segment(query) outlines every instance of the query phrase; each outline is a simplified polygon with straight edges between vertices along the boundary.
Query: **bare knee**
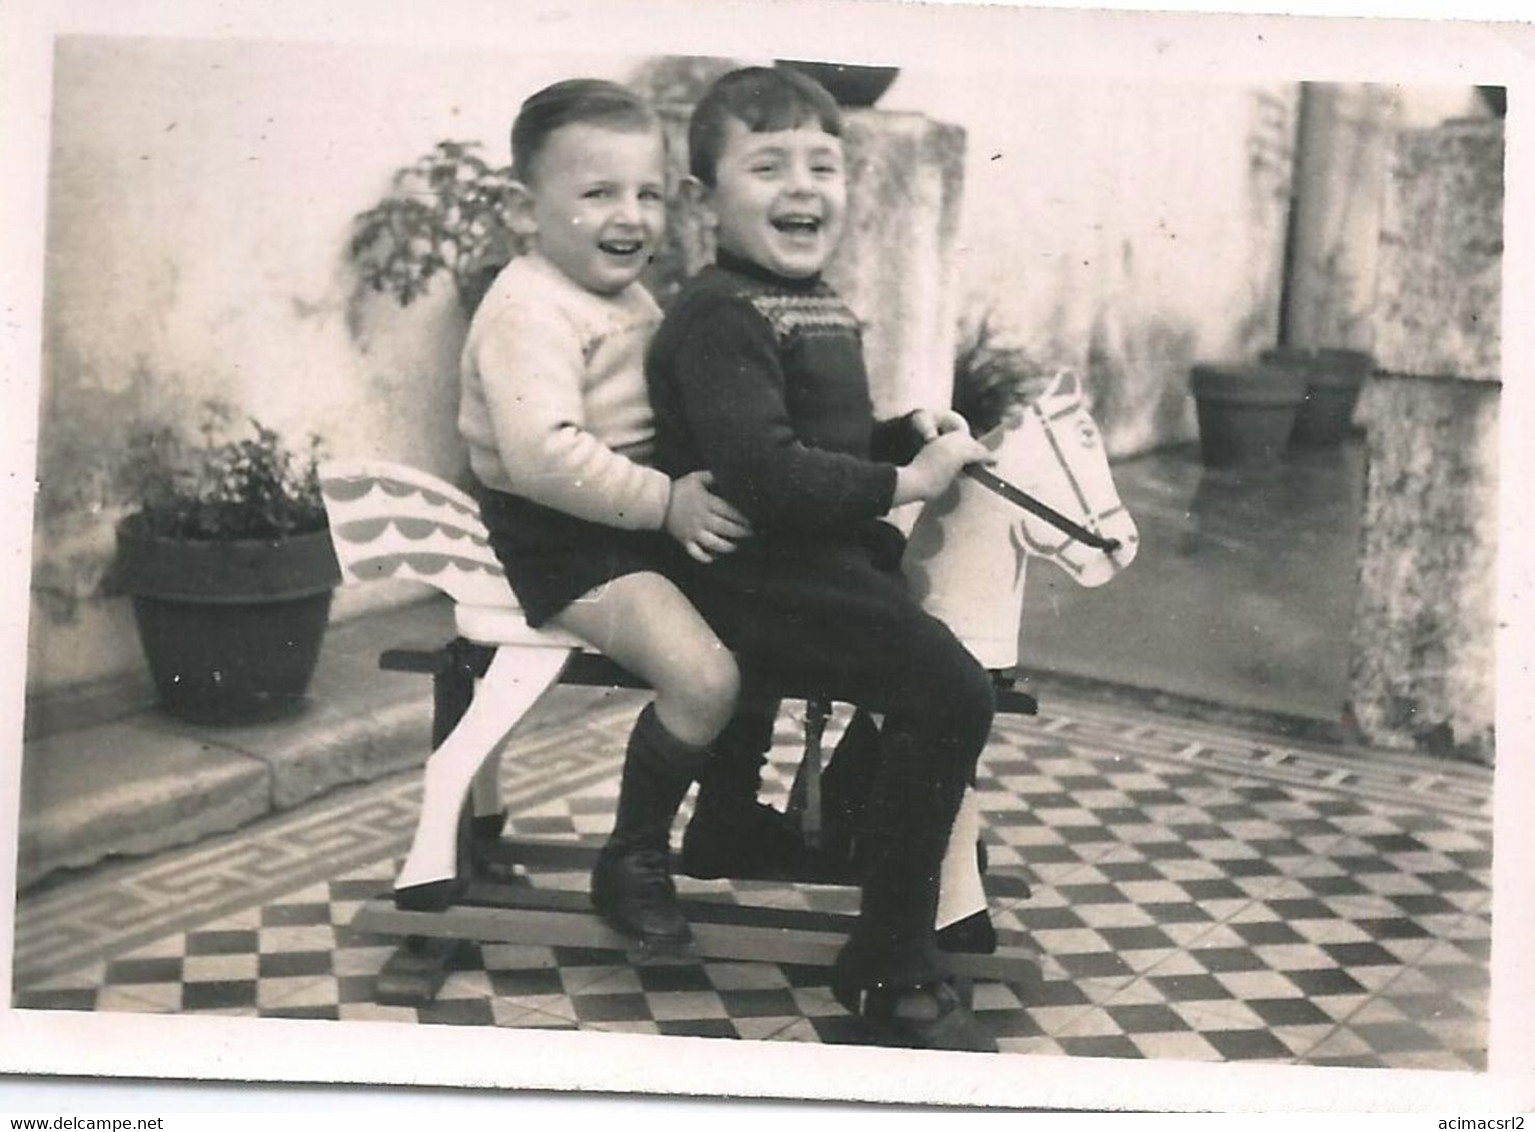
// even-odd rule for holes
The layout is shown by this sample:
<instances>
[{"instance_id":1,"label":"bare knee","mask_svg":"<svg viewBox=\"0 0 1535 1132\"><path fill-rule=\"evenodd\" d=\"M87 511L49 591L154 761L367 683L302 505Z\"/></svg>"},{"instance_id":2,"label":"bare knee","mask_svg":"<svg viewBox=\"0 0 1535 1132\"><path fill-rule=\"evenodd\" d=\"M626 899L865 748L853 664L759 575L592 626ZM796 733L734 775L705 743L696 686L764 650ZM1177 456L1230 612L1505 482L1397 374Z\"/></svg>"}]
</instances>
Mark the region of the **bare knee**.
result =
<instances>
[{"instance_id":1,"label":"bare knee","mask_svg":"<svg viewBox=\"0 0 1535 1132\"><path fill-rule=\"evenodd\" d=\"M699 715L710 719L716 732L724 727L735 711L739 698L741 681L738 667L732 654L723 647L709 654L708 662L700 666L692 683L693 694L696 698L695 709Z\"/></svg>"},{"instance_id":2,"label":"bare knee","mask_svg":"<svg viewBox=\"0 0 1535 1132\"><path fill-rule=\"evenodd\" d=\"M692 734L678 736L701 745L712 741L731 719L740 695L740 674L733 655L722 646L689 658L687 663L676 665L657 686L657 709L669 726L674 722Z\"/></svg>"}]
</instances>

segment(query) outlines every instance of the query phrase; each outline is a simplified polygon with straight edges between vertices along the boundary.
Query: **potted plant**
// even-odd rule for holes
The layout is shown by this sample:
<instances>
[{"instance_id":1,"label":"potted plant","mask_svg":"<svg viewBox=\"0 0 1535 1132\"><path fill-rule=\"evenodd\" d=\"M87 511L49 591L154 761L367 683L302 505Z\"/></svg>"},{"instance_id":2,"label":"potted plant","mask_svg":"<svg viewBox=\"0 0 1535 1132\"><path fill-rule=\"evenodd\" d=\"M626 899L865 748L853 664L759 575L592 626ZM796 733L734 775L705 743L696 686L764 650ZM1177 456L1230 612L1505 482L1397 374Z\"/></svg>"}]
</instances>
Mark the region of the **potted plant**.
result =
<instances>
[{"instance_id":1,"label":"potted plant","mask_svg":"<svg viewBox=\"0 0 1535 1132\"><path fill-rule=\"evenodd\" d=\"M441 141L425 156L395 172L387 197L355 218L349 252L364 284L372 290L393 296L403 307L422 295L436 276L445 273L452 278L465 311L472 314L500 269L524 249L521 238L507 225L513 177L509 167L493 167L480 156L479 142Z\"/></svg>"},{"instance_id":2,"label":"potted plant","mask_svg":"<svg viewBox=\"0 0 1535 1132\"><path fill-rule=\"evenodd\" d=\"M1336 446L1347 436L1351 428L1353 413L1364 382L1373 368L1373 357L1368 353L1359 350L1284 346L1265 350L1261 356L1263 364L1291 370L1305 382L1304 398L1298 408L1290 440L1296 447L1313 448Z\"/></svg>"},{"instance_id":3,"label":"potted plant","mask_svg":"<svg viewBox=\"0 0 1535 1132\"><path fill-rule=\"evenodd\" d=\"M1207 467L1259 469L1273 464L1283 457L1306 386L1304 378L1289 370L1275 366L1245 364L1229 365L1207 363L1193 366L1191 386L1195 397L1202 458Z\"/></svg>"},{"instance_id":4,"label":"potted plant","mask_svg":"<svg viewBox=\"0 0 1535 1132\"><path fill-rule=\"evenodd\" d=\"M218 401L206 404L196 440L169 426L141 429L131 437L120 485L133 501L131 511L118 523L116 555L109 576L110 591L131 596L141 641L162 708L178 717L205 723L251 722L287 714L300 706L314 671L334 589L340 580L318 486L319 438L298 452L290 450L276 432Z\"/></svg>"}]
</instances>

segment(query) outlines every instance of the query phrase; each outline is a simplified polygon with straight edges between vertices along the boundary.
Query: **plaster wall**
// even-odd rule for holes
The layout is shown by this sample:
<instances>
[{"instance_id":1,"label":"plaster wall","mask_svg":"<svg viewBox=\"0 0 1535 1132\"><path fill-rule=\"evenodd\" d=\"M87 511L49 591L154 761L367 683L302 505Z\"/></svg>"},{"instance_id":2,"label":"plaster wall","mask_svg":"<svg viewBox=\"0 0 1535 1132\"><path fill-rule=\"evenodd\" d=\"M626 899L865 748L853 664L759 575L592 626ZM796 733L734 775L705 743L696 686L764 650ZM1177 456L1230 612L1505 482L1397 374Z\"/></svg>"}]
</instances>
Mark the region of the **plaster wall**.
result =
<instances>
[{"instance_id":1,"label":"plaster wall","mask_svg":"<svg viewBox=\"0 0 1535 1132\"><path fill-rule=\"evenodd\" d=\"M1196 436L1187 372L1194 359L1247 359L1276 341L1298 96L1295 85L1229 86L1039 82L999 73L939 74L907 70L881 106L923 108L937 119L962 123L968 132L965 195L956 253L966 311L993 310L996 326L1043 365L1069 364L1085 374L1112 455L1124 456Z\"/></svg>"}]
</instances>

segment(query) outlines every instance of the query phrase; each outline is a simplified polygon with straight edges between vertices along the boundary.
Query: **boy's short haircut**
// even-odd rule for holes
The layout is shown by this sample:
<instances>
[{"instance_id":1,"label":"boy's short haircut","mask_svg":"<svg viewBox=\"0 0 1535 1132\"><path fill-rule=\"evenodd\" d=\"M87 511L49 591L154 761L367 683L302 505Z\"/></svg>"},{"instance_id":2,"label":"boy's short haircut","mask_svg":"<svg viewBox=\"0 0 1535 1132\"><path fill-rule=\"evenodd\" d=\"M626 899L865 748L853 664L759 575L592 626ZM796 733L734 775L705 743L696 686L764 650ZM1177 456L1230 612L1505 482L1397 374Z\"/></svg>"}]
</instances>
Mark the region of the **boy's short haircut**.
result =
<instances>
[{"instance_id":1,"label":"boy's short haircut","mask_svg":"<svg viewBox=\"0 0 1535 1132\"><path fill-rule=\"evenodd\" d=\"M815 125L834 138L843 134L840 107L821 85L802 73L787 68L749 67L730 72L714 82L702 97L692 115L689 128L689 172L703 184L713 187L728 120L735 119L755 134Z\"/></svg>"},{"instance_id":2,"label":"boy's short haircut","mask_svg":"<svg viewBox=\"0 0 1535 1132\"><path fill-rule=\"evenodd\" d=\"M561 127L576 124L600 126L619 130L640 131L659 128L659 118L640 96L622 85L604 80L590 79L572 79L555 83L530 96L522 105L512 126L510 140L514 176L523 182L533 178L537 160L552 134Z\"/></svg>"}]
</instances>

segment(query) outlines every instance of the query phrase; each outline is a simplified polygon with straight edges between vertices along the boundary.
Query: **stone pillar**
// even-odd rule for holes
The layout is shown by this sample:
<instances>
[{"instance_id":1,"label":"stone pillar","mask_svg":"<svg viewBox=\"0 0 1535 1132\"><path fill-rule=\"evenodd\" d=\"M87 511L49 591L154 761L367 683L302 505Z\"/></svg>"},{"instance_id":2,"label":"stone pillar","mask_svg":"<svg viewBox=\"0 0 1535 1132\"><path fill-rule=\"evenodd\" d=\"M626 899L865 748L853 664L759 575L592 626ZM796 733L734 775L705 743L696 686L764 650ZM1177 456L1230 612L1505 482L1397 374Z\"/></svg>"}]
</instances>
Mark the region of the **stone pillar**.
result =
<instances>
[{"instance_id":1,"label":"stone pillar","mask_svg":"<svg viewBox=\"0 0 1535 1132\"><path fill-rule=\"evenodd\" d=\"M844 143L847 157L849 204L844 241L826 276L865 324L865 349L877 416L895 416L917 406L947 406L951 392L957 317L957 268L953 251L962 192L965 133L960 127L935 122L920 114L861 109L844 111ZM647 281L663 306L685 277L713 259L710 236L674 192L667 244ZM664 110L675 180L686 176L686 107Z\"/></svg>"},{"instance_id":2,"label":"stone pillar","mask_svg":"<svg viewBox=\"0 0 1535 1132\"><path fill-rule=\"evenodd\" d=\"M865 346L876 416L895 416L920 406L939 407L950 403L957 325L957 267L953 253L962 193L965 135L960 127L938 123L918 114L864 110L847 112L845 135L849 175L849 210L844 243L827 276L865 323Z\"/></svg>"},{"instance_id":3,"label":"stone pillar","mask_svg":"<svg viewBox=\"0 0 1535 1132\"><path fill-rule=\"evenodd\" d=\"M1302 84L1294 179L1294 199L1284 307L1284 346L1370 350L1373 344L1371 306L1376 283L1381 216L1393 150L1400 101L1394 87L1368 84Z\"/></svg>"},{"instance_id":4,"label":"stone pillar","mask_svg":"<svg viewBox=\"0 0 1535 1132\"><path fill-rule=\"evenodd\" d=\"M1373 327L1378 373L1367 386L1360 413L1367 426L1368 470L1359 596L1351 644L1351 707L1364 736L1372 743L1492 761L1495 700L1498 412L1501 376L1500 335L1504 136L1500 120L1459 120L1435 128L1403 132L1396 149L1385 206Z\"/></svg>"}]
</instances>

